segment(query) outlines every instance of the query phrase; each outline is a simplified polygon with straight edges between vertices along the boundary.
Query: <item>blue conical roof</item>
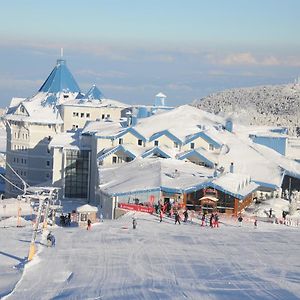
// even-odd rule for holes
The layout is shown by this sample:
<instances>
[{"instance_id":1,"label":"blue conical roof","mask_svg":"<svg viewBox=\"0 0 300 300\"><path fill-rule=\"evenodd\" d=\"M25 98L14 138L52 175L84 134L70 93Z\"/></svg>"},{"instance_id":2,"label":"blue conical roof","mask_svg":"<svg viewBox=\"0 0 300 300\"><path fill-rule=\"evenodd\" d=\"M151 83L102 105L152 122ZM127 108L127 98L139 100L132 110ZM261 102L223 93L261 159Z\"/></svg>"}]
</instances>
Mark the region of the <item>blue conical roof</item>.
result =
<instances>
[{"instance_id":1,"label":"blue conical roof","mask_svg":"<svg viewBox=\"0 0 300 300\"><path fill-rule=\"evenodd\" d=\"M93 85L90 89L85 96L86 99L90 99L95 100L103 98L103 94L102 93L96 86L97 85Z\"/></svg>"},{"instance_id":2,"label":"blue conical roof","mask_svg":"<svg viewBox=\"0 0 300 300\"><path fill-rule=\"evenodd\" d=\"M66 92L74 92L72 93L80 92L80 89L78 85L66 65L66 61L62 59L58 59L57 64L52 71L44 83L39 90L39 92L53 93Z\"/></svg>"}]
</instances>

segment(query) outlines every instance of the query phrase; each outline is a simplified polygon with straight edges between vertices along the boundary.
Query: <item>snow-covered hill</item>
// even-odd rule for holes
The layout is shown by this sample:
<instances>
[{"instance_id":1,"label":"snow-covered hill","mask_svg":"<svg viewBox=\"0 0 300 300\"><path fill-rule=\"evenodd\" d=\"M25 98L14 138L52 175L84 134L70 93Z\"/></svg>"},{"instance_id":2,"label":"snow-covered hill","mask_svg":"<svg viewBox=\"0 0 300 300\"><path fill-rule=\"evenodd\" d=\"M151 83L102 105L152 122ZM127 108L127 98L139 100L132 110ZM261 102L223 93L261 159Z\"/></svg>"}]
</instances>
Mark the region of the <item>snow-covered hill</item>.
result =
<instances>
[{"instance_id":1,"label":"snow-covered hill","mask_svg":"<svg viewBox=\"0 0 300 300\"><path fill-rule=\"evenodd\" d=\"M254 125L272 125L288 127L290 135L296 135L300 136L300 82L294 84L290 84L269 86L260 86L249 88L239 88L227 90L221 92L215 93L201 99L193 101L193 105L213 113L231 117L235 120L243 121L245 124Z\"/></svg>"}]
</instances>

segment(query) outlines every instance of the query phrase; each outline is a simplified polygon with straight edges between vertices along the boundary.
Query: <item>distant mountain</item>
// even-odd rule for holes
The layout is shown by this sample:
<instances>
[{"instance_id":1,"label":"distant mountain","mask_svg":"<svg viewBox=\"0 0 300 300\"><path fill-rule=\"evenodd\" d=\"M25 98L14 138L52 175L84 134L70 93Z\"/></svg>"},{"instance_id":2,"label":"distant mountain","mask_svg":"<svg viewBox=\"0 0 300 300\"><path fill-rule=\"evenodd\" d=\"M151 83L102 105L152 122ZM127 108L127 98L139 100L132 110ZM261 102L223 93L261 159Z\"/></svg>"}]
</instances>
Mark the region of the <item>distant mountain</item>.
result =
<instances>
[{"instance_id":1,"label":"distant mountain","mask_svg":"<svg viewBox=\"0 0 300 300\"><path fill-rule=\"evenodd\" d=\"M237 119L241 122L251 125L274 125L288 127L290 135L300 136L300 84L298 79L298 83L281 85L265 86L260 86L248 88L239 88L227 90L212 94L199 100L195 100L192 105L216 114L219 114L226 117L230 117L234 120Z\"/></svg>"}]
</instances>

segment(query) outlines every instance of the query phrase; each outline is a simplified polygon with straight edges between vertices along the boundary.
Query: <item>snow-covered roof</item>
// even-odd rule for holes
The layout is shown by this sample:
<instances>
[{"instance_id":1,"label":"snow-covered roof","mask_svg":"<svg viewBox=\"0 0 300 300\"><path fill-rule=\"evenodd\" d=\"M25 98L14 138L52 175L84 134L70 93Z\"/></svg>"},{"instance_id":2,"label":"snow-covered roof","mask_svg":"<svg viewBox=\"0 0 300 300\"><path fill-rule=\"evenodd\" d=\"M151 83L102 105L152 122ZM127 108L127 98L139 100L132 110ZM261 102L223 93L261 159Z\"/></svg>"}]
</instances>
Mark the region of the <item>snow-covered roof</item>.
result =
<instances>
[{"instance_id":1,"label":"snow-covered roof","mask_svg":"<svg viewBox=\"0 0 300 300\"><path fill-rule=\"evenodd\" d=\"M103 107L120 108L124 109L124 108L128 107L128 105L119 101L116 100L103 98L99 99L88 98L85 96L81 98L72 99L65 101L62 104L65 106L76 106L95 107Z\"/></svg>"},{"instance_id":2,"label":"snow-covered roof","mask_svg":"<svg viewBox=\"0 0 300 300\"><path fill-rule=\"evenodd\" d=\"M60 148L77 150L81 150L90 149L90 146L84 142L85 141L81 138L80 131L77 131L73 132L65 132L55 135L49 144L49 148Z\"/></svg>"},{"instance_id":3,"label":"snow-covered roof","mask_svg":"<svg viewBox=\"0 0 300 300\"><path fill-rule=\"evenodd\" d=\"M56 107L55 103L57 99L55 95L51 95L43 92L39 92L34 96L23 101L17 106L12 109L5 114L5 119L9 120L45 124L62 124L63 122L59 112Z\"/></svg>"},{"instance_id":4,"label":"snow-covered roof","mask_svg":"<svg viewBox=\"0 0 300 300\"><path fill-rule=\"evenodd\" d=\"M90 204L86 204L84 205L83 205L79 207L77 207L76 211L81 213L88 212L97 212L98 210L98 208L94 206L88 205Z\"/></svg>"},{"instance_id":5,"label":"snow-covered roof","mask_svg":"<svg viewBox=\"0 0 300 300\"><path fill-rule=\"evenodd\" d=\"M160 92L155 96L157 97L164 98L168 97L166 95L161 92Z\"/></svg>"},{"instance_id":6,"label":"snow-covered roof","mask_svg":"<svg viewBox=\"0 0 300 300\"><path fill-rule=\"evenodd\" d=\"M83 134L95 134L99 137L113 137L126 130L126 128L122 127L120 123L118 122L113 122L102 120L100 121L91 121L86 124L82 131Z\"/></svg>"},{"instance_id":7,"label":"snow-covered roof","mask_svg":"<svg viewBox=\"0 0 300 300\"><path fill-rule=\"evenodd\" d=\"M80 89L74 78L69 70L66 65L66 61L63 59L58 59L56 65L48 77L39 90L39 92L51 93L56 94L54 93L64 92L79 93Z\"/></svg>"},{"instance_id":8,"label":"snow-covered roof","mask_svg":"<svg viewBox=\"0 0 300 300\"><path fill-rule=\"evenodd\" d=\"M120 166L116 168L99 168L100 184L100 189L106 193L114 195L132 193L150 190L170 190L180 192L185 189L189 188L189 189L206 183L212 175L213 170L199 166L189 162L185 162L172 159L150 158L146 158L142 159L137 159L129 163Z\"/></svg>"},{"instance_id":9,"label":"snow-covered roof","mask_svg":"<svg viewBox=\"0 0 300 300\"><path fill-rule=\"evenodd\" d=\"M225 191L239 198L243 198L254 191L260 186L254 182L252 182L250 176L248 175L233 173L227 173L213 180L212 183L215 188Z\"/></svg>"},{"instance_id":10,"label":"snow-covered roof","mask_svg":"<svg viewBox=\"0 0 300 300\"><path fill-rule=\"evenodd\" d=\"M222 118L188 105L183 105L162 114L154 115L148 118L143 119L138 121L137 125L134 127L137 131L148 139L153 135L162 132L168 132L179 139L183 142L185 141L186 137L203 131L208 135L216 134L217 130L214 126L220 123L225 123Z\"/></svg>"}]
</instances>

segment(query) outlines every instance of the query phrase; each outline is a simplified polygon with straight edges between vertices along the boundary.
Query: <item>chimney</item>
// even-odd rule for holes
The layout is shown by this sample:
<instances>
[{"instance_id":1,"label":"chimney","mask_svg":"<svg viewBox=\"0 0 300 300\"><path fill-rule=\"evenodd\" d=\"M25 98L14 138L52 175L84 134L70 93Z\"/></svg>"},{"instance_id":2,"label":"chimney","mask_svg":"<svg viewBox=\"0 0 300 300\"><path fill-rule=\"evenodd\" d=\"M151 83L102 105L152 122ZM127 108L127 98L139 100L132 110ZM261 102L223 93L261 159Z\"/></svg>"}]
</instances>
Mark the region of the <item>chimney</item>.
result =
<instances>
[{"instance_id":1,"label":"chimney","mask_svg":"<svg viewBox=\"0 0 300 300\"><path fill-rule=\"evenodd\" d=\"M233 173L234 171L234 164L235 163L231 162L230 167L230 173Z\"/></svg>"}]
</instances>

